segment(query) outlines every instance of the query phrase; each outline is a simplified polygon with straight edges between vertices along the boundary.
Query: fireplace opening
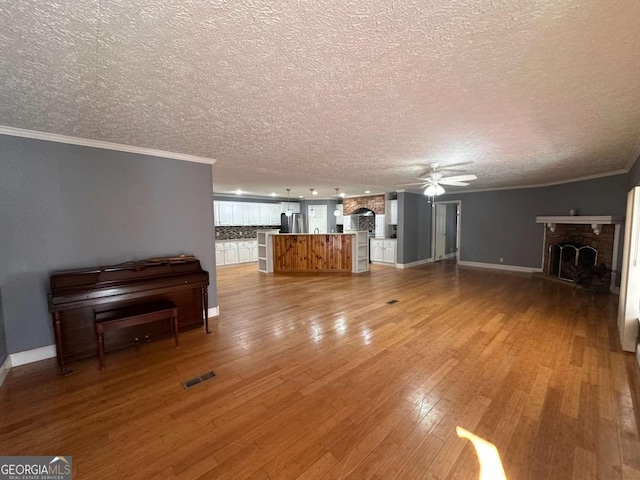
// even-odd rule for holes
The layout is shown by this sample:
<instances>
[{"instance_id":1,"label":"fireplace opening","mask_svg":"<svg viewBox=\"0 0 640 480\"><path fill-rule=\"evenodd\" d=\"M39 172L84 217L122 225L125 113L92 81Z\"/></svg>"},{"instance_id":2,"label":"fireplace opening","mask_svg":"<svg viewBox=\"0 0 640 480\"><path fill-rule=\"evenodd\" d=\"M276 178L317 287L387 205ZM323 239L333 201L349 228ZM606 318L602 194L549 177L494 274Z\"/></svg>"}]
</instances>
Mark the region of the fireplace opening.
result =
<instances>
[{"instance_id":1,"label":"fireplace opening","mask_svg":"<svg viewBox=\"0 0 640 480\"><path fill-rule=\"evenodd\" d=\"M597 266L598 250L592 247L573 242L563 242L549 246L549 263L548 270L550 275L554 275L563 280L573 282L577 270L592 269Z\"/></svg>"}]
</instances>

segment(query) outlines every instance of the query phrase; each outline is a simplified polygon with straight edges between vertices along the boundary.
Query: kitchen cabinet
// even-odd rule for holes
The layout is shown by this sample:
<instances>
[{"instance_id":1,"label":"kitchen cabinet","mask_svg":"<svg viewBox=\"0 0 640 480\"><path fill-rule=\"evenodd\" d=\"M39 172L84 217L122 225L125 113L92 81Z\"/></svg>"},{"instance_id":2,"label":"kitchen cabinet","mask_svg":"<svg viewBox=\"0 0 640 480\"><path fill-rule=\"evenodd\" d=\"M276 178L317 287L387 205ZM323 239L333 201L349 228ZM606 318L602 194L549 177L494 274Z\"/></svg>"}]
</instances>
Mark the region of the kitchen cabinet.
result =
<instances>
[{"instance_id":1,"label":"kitchen cabinet","mask_svg":"<svg viewBox=\"0 0 640 480\"><path fill-rule=\"evenodd\" d=\"M372 262L394 264L396 263L396 256L397 244L396 240L370 239L371 258Z\"/></svg>"},{"instance_id":2,"label":"kitchen cabinet","mask_svg":"<svg viewBox=\"0 0 640 480\"><path fill-rule=\"evenodd\" d=\"M238 263L246 263L251 261L251 248L248 242L237 242L238 254Z\"/></svg>"},{"instance_id":3,"label":"kitchen cabinet","mask_svg":"<svg viewBox=\"0 0 640 480\"><path fill-rule=\"evenodd\" d=\"M371 260L375 262L384 262L384 250L383 241L379 240L371 239L370 242Z\"/></svg>"},{"instance_id":4,"label":"kitchen cabinet","mask_svg":"<svg viewBox=\"0 0 640 480\"><path fill-rule=\"evenodd\" d=\"M280 225L280 204L260 204L260 219L261 225Z\"/></svg>"},{"instance_id":5,"label":"kitchen cabinet","mask_svg":"<svg viewBox=\"0 0 640 480\"><path fill-rule=\"evenodd\" d=\"M398 217L397 200L391 200L387 201L386 208L386 213L387 219L389 224L393 225L397 225Z\"/></svg>"},{"instance_id":6,"label":"kitchen cabinet","mask_svg":"<svg viewBox=\"0 0 640 480\"><path fill-rule=\"evenodd\" d=\"M231 265L258 261L258 244L257 240L248 239L246 240L228 240L216 242L215 246L216 266Z\"/></svg>"},{"instance_id":7,"label":"kitchen cabinet","mask_svg":"<svg viewBox=\"0 0 640 480\"><path fill-rule=\"evenodd\" d=\"M287 209L288 206L292 213L300 213L300 203L298 202L281 202L280 207L280 211L281 213L285 213Z\"/></svg>"},{"instance_id":8,"label":"kitchen cabinet","mask_svg":"<svg viewBox=\"0 0 640 480\"><path fill-rule=\"evenodd\" d=\"M232 225L238 226L239 225L245 225L245 204L241 203L231 203L232 213Z\"/></svg>"},{"instance_id":9,"label":"kitchen cabinet","mask_svg":"<svg viewBox=\"0 0 640 480\"><path fill-rule=\"evenodd\" d=\"M246 211L246 223L243 225L249 225L256 226L261 225L260 220L260 204L256 203L247 203L245 207Z\"/></svg>"},{"instance_id":10,"label":"kitchen cabinet","mask_svg":"<svg viewBox=\"0 0 640 480\"><path fill-rule=\"evenodd\" d=\"M338 204L337 203L336 208L339 212L339 215L336 216L336 225L344 225L343 222L344 222L343 217L343 204Z\"/></svg>"},{"instance_id":11,"label":"kitchen cabinet","mask_svg":"<svg viewBox=\"0 0 640 480\"><path fill-rule=\"evenodd\" d=\"M280 205L276 204L272 204L271 206L270 204L270 223L267 224L269 225L280 225L281 223L281 216Z\"/></svg>"},{"instance_id":12,"label":"kitchen cabinet","mask_svg":"<svg viewBox=\"0 0 640 480\"><path fill-rule=\"evenodd\" d=\"M236 242L228 242L230 243L225 243L224 248L224 265L237 264L238 262L238 246Z\"/></svg>"},{"instance_id":13,"label":"kitchen cabinet","mask_svg":"<svg viewBox=\"0 0 640 480\"><path fill-rule=\"evenodd\" d=\"M375 238L384 238L385 236L385 215L383 214L376 214L375 219Z\"/></svg>"},{"instance_id":14,"label":"kitchen cabinet","mask_svg":"<svg viewBox=\"0 0 640 480\"><path fill-rule=\"evenodd\" d=\"M251 256L251 261L253 262L257 262L259 258L259 256L258 251L259 253L257 241L258 240L250 242Z\"/></svg>"},{"instance_id":15,"label":"kitchen cabinet","mask_svg":"<svg viewBox=\"0 0 640 480\"><path fill-rule=\"evenodd\" d=\"M231 202L219 202L218 219L218 226L231 226L233 223L233 215L232 206Z\"/></svg>"},{"instance_id":16,"label":"kitchen cabinet","mask_svg":"<svg viewBox=\"0 0 640 480\"><path fill-rule=\"evenodd\" d=\"M224 265L224 246L221 244L216 244L215 249L216 266L219 266Z\"/></svg>"},{"instance_id":17,"label":"kitchen cabinet","mask_svg":"<svg viewBox=\"0 0 640 480\"><path fill-rule=\"evenodd\" d=\"M280 222L281 204L277 203L234 202L222 201L214 201L214 225L219 226L257 226L268 225L279 226ZM299 203L297 203L297 210L299 210ZM295 205L292 201L291 206Z\"/></svg>"},{"instance_id":18,"label":"kitchen cabinet","mask_svg":"<svg viewBox=\"0 0 640 480\"><path fill-rule=\"evenodd\" d=\"M385 263L391 263L396 264L396 241L384 240L384 253L383 257Z\"/></svg>"}]
</instances>

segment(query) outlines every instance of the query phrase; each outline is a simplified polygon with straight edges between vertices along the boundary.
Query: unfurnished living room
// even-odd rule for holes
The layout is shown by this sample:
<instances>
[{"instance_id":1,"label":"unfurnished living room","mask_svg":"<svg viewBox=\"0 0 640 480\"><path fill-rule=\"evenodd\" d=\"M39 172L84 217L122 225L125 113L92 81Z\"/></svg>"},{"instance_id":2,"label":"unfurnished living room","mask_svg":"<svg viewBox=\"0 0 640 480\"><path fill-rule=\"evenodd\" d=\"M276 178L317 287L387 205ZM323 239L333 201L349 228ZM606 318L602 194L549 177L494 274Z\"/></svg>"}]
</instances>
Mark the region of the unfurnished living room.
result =
<instances>
[{"instance_id":1,"label":"unfurnished living room","mask_svg":"<svg viewBox=\"0 0 640 480\"><path fill-rule=\"evenodd\" d=\"M640 354L638 348L640 290L640 3L634 0L459 1L358 0L170 2L166 1L6 0L0 8L0 478L353 479L640 479Z\"/></svg>"}]
</instances>

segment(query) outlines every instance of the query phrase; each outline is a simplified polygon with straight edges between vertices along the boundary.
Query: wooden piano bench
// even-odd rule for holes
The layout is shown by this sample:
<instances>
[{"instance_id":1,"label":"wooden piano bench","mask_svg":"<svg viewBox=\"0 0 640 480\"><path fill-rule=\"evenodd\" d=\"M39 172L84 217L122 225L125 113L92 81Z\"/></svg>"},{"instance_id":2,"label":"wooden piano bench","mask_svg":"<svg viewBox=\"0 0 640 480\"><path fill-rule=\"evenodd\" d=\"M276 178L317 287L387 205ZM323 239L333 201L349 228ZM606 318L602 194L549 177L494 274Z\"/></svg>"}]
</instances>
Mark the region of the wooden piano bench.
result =
<instances>
[{"instance_id":1,"label":"wooden piano bench","mask_svg":"<svg viewBox=\"0 0 640 480\"><path fill-rule=\"evenodd\" d=\"M100 368L101 370L105 368L104 355L104 333L106 332L167 319L169 320L171 336L175 338L175 347L178 348L178 309L172 302L166 301L160 301L136 305L115 309L98 312L95 312L95 328L98 341Z\"/></svg>"}]
</instances>

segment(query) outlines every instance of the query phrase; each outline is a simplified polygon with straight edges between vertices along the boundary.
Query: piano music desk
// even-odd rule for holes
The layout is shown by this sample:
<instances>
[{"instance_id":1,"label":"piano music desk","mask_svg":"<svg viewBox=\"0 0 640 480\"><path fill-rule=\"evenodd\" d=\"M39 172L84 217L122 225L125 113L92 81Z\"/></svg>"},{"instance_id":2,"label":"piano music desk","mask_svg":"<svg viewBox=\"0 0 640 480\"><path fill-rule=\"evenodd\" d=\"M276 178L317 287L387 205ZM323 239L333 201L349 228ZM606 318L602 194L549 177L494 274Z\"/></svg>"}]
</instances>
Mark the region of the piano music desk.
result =
<instances>
[{"instance_id":1,"label":"piano music desk","mask_svg":"<svg viewBox=\"0 0 640 480\"><path fill-rule=\"evenodd\" d=\"M171 302L154 302L98 312L95 313L95 328L98 341L99 358L101 370L105 368L104 357L104 332L112 331L137 325L145 324L161 320L169 319L171 336L175 338L175 347L178 348L178 308Z\"/></svg>"}]
</instances>

